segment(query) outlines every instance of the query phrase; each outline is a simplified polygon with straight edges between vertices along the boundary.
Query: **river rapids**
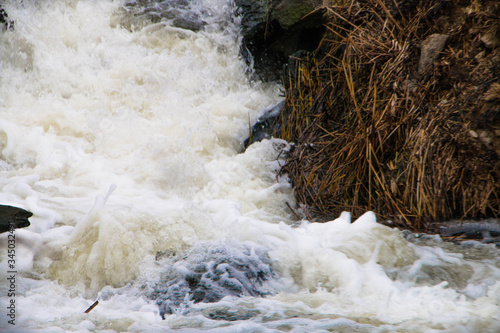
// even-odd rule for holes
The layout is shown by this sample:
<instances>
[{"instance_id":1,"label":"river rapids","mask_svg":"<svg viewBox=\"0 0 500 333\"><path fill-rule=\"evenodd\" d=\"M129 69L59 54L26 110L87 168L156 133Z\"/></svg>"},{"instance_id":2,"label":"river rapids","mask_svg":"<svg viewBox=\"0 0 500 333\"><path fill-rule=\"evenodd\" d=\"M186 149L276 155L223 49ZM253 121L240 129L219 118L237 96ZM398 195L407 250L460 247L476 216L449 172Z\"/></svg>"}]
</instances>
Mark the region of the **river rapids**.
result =
<instances>
[{"instance_id":1,"label":"river rapids","mask_svg":"<svg viewBox=\"0 0 500 333\"><path fill-rule=\"evenodd\" d=\"M1 3L13 25L0 31L0 204L18 206L33 212L30 227L14 231L15 241L9 242L9 233L0 234L0 317L0 331L5 332L500 332L500 251L494 246L471 241L456 245L441 240L438 236L406 237L403 231L376 224L376 211L352 219L348 212L327 223L296 221L289 207L295 207L293 189L286 176L277 176L291 143L276 139L259 141L243 151L243 143L260 113L283 100L280 85L250 80L252 69L240 55L240 20L230 0L114 1L83 0L5 1ZM97 306L84 313L97 300Z\"/></svg>"}]
</instances>

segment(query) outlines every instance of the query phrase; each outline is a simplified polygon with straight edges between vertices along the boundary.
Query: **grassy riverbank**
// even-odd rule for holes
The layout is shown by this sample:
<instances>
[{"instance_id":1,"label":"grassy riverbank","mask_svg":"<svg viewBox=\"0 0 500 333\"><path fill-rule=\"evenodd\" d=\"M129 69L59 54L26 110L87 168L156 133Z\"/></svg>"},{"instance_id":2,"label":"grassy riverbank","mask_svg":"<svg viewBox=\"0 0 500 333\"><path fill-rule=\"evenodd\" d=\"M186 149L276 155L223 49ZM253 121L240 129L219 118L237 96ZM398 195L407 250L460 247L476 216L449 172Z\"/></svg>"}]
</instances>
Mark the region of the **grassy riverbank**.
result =
<instances>
[{"instance_id":1,"label":"grassy riverbank","mask_svg":"<svg viewBox=\"0 0 500 333\"><path fill-rule=\"evenodd\" d=\"M349 210L356 216L368 210L377 211L380 221L420 231L431 231L435 222L457 218L473 218L498 217L500 213L500 49L500 4L496 1L464 1L459 4L455 1L400 1L374 0L352 1L326 8L329 16L328 30L319 48L309 56L298 59L296 67L285 80L286 100L282 129L277 135L295 144L282 171L288 173L295 187L298 202L304 206L308 218L326 220L339 215L341 211Z\"/></svg>"}]
</instances>

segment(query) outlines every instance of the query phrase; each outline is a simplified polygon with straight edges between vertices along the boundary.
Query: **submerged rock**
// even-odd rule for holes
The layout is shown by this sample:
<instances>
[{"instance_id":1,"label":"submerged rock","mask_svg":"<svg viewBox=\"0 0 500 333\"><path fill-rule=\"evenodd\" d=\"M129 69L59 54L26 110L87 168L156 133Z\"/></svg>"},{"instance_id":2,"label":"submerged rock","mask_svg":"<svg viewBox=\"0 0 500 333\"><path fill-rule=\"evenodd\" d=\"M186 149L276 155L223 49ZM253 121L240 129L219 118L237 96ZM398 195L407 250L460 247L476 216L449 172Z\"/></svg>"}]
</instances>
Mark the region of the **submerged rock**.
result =
<instances>
[{"instance_id":1,"label":"submerged rock","mask_svg":"<svg viewBox=\"0 0 500 333\"><path fill-rule=\"evenodd\" d=\"M231 246L220 244L207 244L197 247L186 254L164 259L160 262L166 267L159 280L146 295L150 298L156 300L159 307L162 318L186 306L191 302L198 303L208 303L217 302L227 296L250 296L261 297L272 294L276 291L278 284L278 277L265 251L247 246Z\"/></svg>"},{"instance_id":2,"label":"submerged rock","mask_svg":"<svg viewBox=\"0 0 500 333\"><path fill-rule=\"evenodd\" d=\"M0 6L0 24L2 27L1 31L2 30L8 30L13 31L14 29L14 21L8 19L8 15L6 11Z\"/></svg>"},{"instance_id":3,"label":"submerged rock","mask_svg":"<svg viewBox=\"0 0 500 333\"><path fill-rule=\"evenodd\" d=\"M8 232L17 228L22 228L30 226L29 218L34 214L21 208L5 205L0 205L0 233Z\"/></svg>"},{"instance_id":4,"label":"submerged rock","mask_svg":"<svg viewBox=\"0 0 500 333\"><path fill-rule=\"evenodd\" d=\"M186 0L165 0L161 1L155 0L132 0L125 3L120 17L117 22L119 25L131 30L136 29L140 29L150 24L164 22L175 27L193 31L199 31L207 24L203 20L200 12L191 6L191 2Z\"/></svg>"},{"instance_id":5,"label":"submerged rock","mask_svg":"<svg viewBox=\"0 0 500 333\"><path fill-rule=\"evenodd\" d=\"M233 321L240 320L247 320L252 318L260 314L260 311L256 310L245 309L239 308L230 308L226 306L221 307L209 308L203 311L204 316L213 320Z\"/></svg>"}]
</instances>

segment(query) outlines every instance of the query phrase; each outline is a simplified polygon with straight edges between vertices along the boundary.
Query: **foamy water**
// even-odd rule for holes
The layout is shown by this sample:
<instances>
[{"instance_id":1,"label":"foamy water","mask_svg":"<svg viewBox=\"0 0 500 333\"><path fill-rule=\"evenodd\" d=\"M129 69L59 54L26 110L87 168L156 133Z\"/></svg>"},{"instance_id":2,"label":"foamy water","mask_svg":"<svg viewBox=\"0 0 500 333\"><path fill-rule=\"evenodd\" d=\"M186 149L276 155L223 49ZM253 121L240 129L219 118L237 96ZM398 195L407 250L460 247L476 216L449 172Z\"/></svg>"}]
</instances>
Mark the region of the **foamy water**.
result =
<instances>
[{"instance_id":1,"label":"foamy water","mask_svg":"<svg viewBox=\"0 0 500 333\"><path fill-rule=\"evenodd\" d=\"M4 6L16 29L0 33L0 203L22 207L34 213L29 228L15 230L15 296L11 295L7 234L1 234L1 330L25 332L156 332L160 331L273 332L500 332L500 256L496 247L472 242L457 247L435 237L407 241L402 232L377 224L375 214L370 211L352 223L348 212L325 224L295 221L287 205L294 206L293 190L285 177L276 177L290 144L274 139L254 144L242 154L243 143L259 113L282 100L279 85L249 81L245 61L239 58L239 22L228 0L162 2L158 7L170 5L186 18L198 17L203 24L198 32L176 27L167 16L153 24L144 19L138 6L124 7L121 1L7 1ZM6 310L13 300L16 306L14 326ZM83 312L98 299L99 303L90 313Z\"/></svg>"}]
</instances>

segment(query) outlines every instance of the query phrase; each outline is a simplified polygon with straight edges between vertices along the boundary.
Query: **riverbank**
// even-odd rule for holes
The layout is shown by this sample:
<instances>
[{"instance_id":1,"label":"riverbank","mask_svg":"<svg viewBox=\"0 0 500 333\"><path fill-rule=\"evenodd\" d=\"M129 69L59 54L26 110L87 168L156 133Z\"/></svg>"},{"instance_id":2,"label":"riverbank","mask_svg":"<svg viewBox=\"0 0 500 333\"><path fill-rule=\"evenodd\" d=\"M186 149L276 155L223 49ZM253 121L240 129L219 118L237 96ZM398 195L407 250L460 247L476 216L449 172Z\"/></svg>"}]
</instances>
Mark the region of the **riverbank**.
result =
<instances>
[{"instance_id":1,"label":"riverbank","mask_svg":"<svg viewBox=\"0 0 500 333\"><path fill-rule=\"evenodd\" d=\"M382 223L421 232L437 231L438 222L454 219L480 219L500 217L500 81L500 5L494 1L457 3L438 1L378 1L339 2L319 5L288 28L281 26L272 7L266 23L270 29L268 41L279 40L275 34L282 30L295 31L301 36L300 26L316 26L311 22L312 14L321 14L320 24L324 21L325 31L315 50L293 48L287 62L278 63L285 70L282 78L286 101L276 122L274 135L294 143L282 172L288 174L295 189L298 205L295 209L310 220L328 221L347 209L357 216L368 210L376 211Z\"/></svg>"}]
</instances>

